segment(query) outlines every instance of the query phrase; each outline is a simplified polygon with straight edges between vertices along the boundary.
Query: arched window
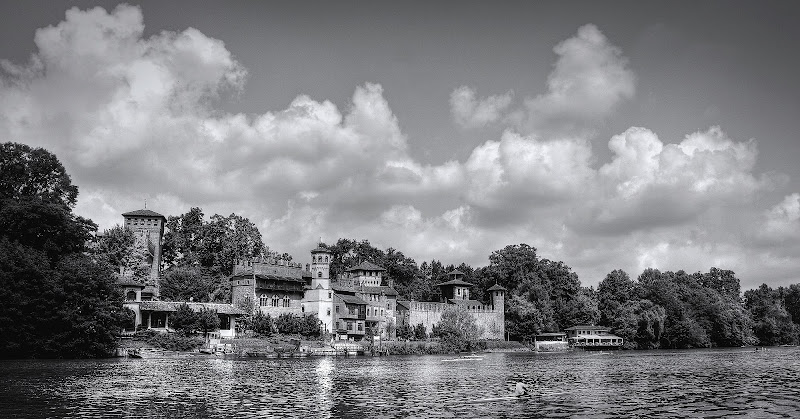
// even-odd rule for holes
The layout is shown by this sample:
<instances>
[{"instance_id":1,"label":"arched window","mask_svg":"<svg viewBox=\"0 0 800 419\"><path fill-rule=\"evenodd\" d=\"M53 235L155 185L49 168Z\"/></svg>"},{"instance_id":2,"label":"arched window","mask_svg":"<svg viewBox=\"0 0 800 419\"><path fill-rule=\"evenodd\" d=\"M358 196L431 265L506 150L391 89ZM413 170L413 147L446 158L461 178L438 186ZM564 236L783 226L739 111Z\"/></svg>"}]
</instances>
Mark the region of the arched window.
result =
<instances>
[{"instance_id":1,"label":"arched window","mask_svg":"<svg viewBox=\"0 0 800 419\"><path fill-rule=\"evenodd\" d=\"M126 296L126 300L129 301L135 301L136 299L136 292L132 290L131 290L127 292Z\"/></svg>"},{"instance_id":2,"label":"arched window","mask_svg":"<svg viewBox=\"0 0 800 419\"><path fill-rule=\"evenodd\" d=\"M288 296L284 296L283 299L283 307L290 307L290 300Z\"/></svg>"},{"instance_id":3,"label":"arched window","mask_svg":"<svg viewBox=\"0 0 800 419\"><path fill-rule=\"evenodd\" d=\"M260 297L260 306L267 306L268 304L268 297L264 294L263 293Z\"/></svg>"},{"instance_id":4,"label":"arched window","mask_svg":"<svg viewBox=\"0 0 800 419\"><path fill-rule=\"evenodd\" d=\"M271 301L271 305L274 307L278 307L278 297L277 295L273 295Z\"/></svg>"},{"instance_id":5,"label":"arched window","mask_svg":"<svg viewBox=\"0 0 800 419\"><path fill-rule=\"evenodd\" d=\"M326 263L329 262L329 257L327 256L325 256L325 261Z\"/></svg>"}]
</instances>

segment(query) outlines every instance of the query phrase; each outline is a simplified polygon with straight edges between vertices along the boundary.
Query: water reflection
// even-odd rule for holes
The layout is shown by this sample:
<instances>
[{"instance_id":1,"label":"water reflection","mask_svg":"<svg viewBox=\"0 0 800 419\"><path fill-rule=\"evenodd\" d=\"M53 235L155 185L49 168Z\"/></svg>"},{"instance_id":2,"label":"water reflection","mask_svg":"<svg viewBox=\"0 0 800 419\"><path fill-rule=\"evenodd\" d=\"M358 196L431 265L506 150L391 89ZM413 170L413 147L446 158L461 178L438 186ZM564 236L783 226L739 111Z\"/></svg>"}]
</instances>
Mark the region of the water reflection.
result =
<instances>
[{"instance_id":1,"label":"water reflection","mask_svg":"<svg viewBox=\"0 0 800 419\"><path fill-rule=\"evenodd\" d=\"M0 376L5 378L0 396L0 417L213 417L217 418L280 417L525 417L679 417L692 416L715 417L793 417L800 408L800 349L777 348L763 352L720 350L625 352L602 355L580 352L561 354L487 354L483 360L472 362L443 362L444 356L361 358L328 358L277 360L180 359L41 361L0 361ZM507 394L515 381L527 382L533 391L529 398L475 403L480 399Z\"/></svg>"}]
</instances>

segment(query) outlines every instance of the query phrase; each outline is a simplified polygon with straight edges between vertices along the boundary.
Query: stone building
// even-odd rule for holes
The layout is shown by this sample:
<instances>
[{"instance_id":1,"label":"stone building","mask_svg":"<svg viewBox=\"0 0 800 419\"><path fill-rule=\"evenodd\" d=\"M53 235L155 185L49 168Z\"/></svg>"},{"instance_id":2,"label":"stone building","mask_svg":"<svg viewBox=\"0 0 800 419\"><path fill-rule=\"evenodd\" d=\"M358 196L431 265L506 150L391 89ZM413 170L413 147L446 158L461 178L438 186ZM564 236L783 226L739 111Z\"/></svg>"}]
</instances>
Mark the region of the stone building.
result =
<instances>
[{"instance_id":1,"label":"stone building","mask_svg":"<svg viewBox=\"0 0 800 419\"><path fill-rule=\"evenodd\" d=\"M482 332L481 337L487 339L504 339L505 333L504 306L505 288L497 284L487 290L491 299L491 304L485 304L480 301L470 299L470 288L474 285L463 280L464 273L455 270L448 274L449 280L435 285L441 290L441 298L439 302L428 302L404 301L398 302L397 326L408 325L412 327L422 323L428 333L440 322L444 311L450 306L459 305L465 308L474 317L478 327Z\"/></svg>"},{"instance_id":2,"label":"stone building","mask_svg":"<svg viewBox=\"0 0 800 419\"><path fill-rule=\"evenodd\" d=\"M276 317L284 313L299 315L303 313L302 304L307 284L311 279L311 274L302 268L301 264L279 260L255 258L249 260L238 260L230 280L232 292L232 302L234 306L243 307L252 304L255 309L271 316Z\"/></svg>"}]
</instances>

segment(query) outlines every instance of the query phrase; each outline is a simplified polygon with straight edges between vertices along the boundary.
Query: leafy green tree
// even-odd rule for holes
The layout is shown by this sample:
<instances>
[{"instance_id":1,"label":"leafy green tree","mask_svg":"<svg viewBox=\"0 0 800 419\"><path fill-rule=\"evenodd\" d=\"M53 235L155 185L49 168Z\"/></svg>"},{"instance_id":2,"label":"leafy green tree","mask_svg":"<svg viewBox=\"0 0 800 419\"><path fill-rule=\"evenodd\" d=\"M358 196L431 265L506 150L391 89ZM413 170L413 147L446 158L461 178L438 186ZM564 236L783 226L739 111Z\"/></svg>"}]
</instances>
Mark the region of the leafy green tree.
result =
<instances>
[{"instance_id":1,"label":"leafy green tree","mask_svg":"<svg viewBox=\"0 0 800 419\"><path fill-rule=\"evenodd\" d=\"M203 337L207 338L209 333L220 329L220 320L217 311L206 307L201 307L200 311L196 315L196 323L197 329L203 333Z\"/></svg>"},{"instance_id":2,"label":"leafy green tree","mask_svg":"<svg viewBox=\"0 0 800 419\"><path fill-rule=\"evenodd\" d=\"M251 329L257 336L268 337L272 335L276 330L276 328L273 320L269 314L265 314L258 310L252 319Z\"/></svg>"},{"instance_id":3,"label":"leafy green tree","mask_svg":"<svg viewBox=\"0 0 800 419\"><path fill-rule=\"evenodd\" d=\"M443 312L441 319L437 326L437 337L439 337L444 347L450 350L455 351L469 350L476 343L482 332L476 324L475 319L467 309L459 305L448 306Z\"/></svg>"},{"instance_id":4,"label":"leafy green tree","mask_svg":"<svg viewBox=\"0 0 800 419\"><path fill-rule=\"evenodd\" d=\"M630 278L627 273L622 270L618 269L608 274L599 284L597 293L598 307L600 311L600 324L608 326L612 324L614 320L622 315L620 311L629 301L639 299L635 292L636 284Z\"/></svg>"},{"instance_id":5,"label":"leafy green tree","mask_svg":"<svg viewBox=\"0 0 800 419\"><path fill-rule=\"evenodd\" d=\"M214 291L215 287L213 280L200 269L196 267L177 267L169 270L164 274L160 284L160 288L161 298L168 301L186 301L207 302L211 300L211 295Z\"/></svg>"},{"instance_id":6,"label":"leafy green tree","mask_svg":"<svg viewBox=\"0 0 800 419\"><path fill-rule=\"evenodd\" d=\"M744 293L746 309L750 312L753 320L753 331L760 345L798 344L798 327L792 320L791 316L785 307L784 302L779 292L763 283L758 289L749 290Z\"/></svg>"},{"instance_id":7,"label":"leafy green tree","mask_svg":"<svg viewBox=\"0 0 800 419\"><path fill-rule=\"evenodd\" d=\"M175 330L186 336L193 334L199 327L199 319L197 313L190 308L185 302L184 304L179 305L176 311L170 315L169 322L170 327Z\"/></svg>"},{"instance_id":8,"label":"leafy green tree","mask_svg":"<svg viewBox=\"0 0 800 419\"><path fill-rule=\"evenodd\" d=\"M427 339L428 335L425 325L421 323L420 323L413 327L413 339L416 340L423 340Z\"/></svg>"},{"instance_id":9,"label":"leafy green tree","mask_svg":"<svg viewBox=\"0 0 800 419\"><path fill-rule=\"evenodd\" d=\"M113 270L106 261L84 255L96 226L92 221L73 215L72 209L76 202L78 190L56 157L44 149L13 143L0 144L0 357L80 357L108 355L115 347L118 334L125 321L122 306L122 297L115 287Z\"/></svg>"},{"instance_id":10,"label":"leafy green tree","mask_svg":"<svg viewBox=\"0 0 800 419\"><path fill-rule=\"evenodd\" d=\"M397 328L397 339L402 340L412 340L414 337L414 328L408 324L404 324Z\"/></svg>"}]
</instances>

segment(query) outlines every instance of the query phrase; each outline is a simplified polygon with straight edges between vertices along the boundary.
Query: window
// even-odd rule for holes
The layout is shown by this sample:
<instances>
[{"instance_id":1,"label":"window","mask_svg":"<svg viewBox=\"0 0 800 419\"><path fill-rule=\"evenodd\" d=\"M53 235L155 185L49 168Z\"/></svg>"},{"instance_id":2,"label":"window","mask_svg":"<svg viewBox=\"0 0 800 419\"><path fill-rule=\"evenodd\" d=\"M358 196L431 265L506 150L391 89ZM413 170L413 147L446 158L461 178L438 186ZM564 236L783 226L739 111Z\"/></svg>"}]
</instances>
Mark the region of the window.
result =
<instances>
[{"instance_id":1,"label":"window","mask_svg":"<svg viewBox=\"0 0 800 419\"><path fill-rule=\"evenodd\" d=\"M330 292L329 291L328 296L329 299L332 298L332 293Z\"/></svg>"},{"instance_id":2,"label":"window","mask_svg":"<svg viewBox=\"0 0 800 419\"><path fill-rule=\"evenodd\" d=\"M305 307L303 306L301 306L301 312L305 312Z\"/></svg>"},{"instance_id":3,"label":"window","mask_svg":"<svg viewBox=\"0 0 800 419\"><path fill-rule=\"evenodd\" d=\"M329 257L327 256L325 256L325 262L327 263L329 261Z\"/></svg>"},{"instance_id":4,"label":"window","mask_svg":"<svg viewBox=\"0 0 800 419\"><path fill-rule=\"evenodd\" d=\"M319 271L318 274L318 278L321 278L322 276L322 271Z\"/></svg>"},{"instance_id":5,"label":"window","mask_svg":"<svg viewBox=\"0 0 800 419\"><path fill-rule=\"evenodd\" d=\"M330 316L331 315L331 311L329 307L327 310L327 316Z\"/></svg>"},{"instance_id":6,"label":"window","mask_svg":"<svg viewBox=\"0 0 800 419\"><path fill-rule=\"evenodd\" d=\"M264 294L263 293L260 297L260 306L267 306L268 304L268 297Z\"/></svg>"},{"instance_id":7,"label":"window","mask_svg":"<svg viewBox=\"0 0 800 419\"><path fill-rule=\"evenodd\" d=\"M347 330L354 330L353 327L353 323L352 321L348 321L347 324Z\"/></svg>"},{"instance_id":8,"label":"window","mask_svg":"<svg viewBox=\"0 0 800 419\"><path fill-rule=\"evenodd\" d=\"M283 299L283 307L290 307L290 300L288 296L284 296Z\"/></svg>"},{"instance_id":9,"label":"window","mask_svg":"<svg viewBox=\"0 0 800 419\"><path fill-rule=\"evenodd\" d=\"M363 331L363 323L361 323L359 322L357 326L358 327L358 331Z\"/></svg>"},{"instance_id":10,"label":"window","mask_svg":"<svg viewBox=\"0 0 800 419\"><path fill-rule=\"evenodd\" d=\"M271 306L276 307L278 307L278 299L277 295L273 295L271 301Z\"/></svg>"},{"instance_id":11,"label":"window","mask_svg":"<svg viewBox=\"0 0 800 419\"><path fill-rule=\"evenodd\" d=\"M338 315L339 311L339 305L336 305L335 307L335 311Z\"/></svg>"},{"instance_id":12,"label":"window","mask_svg":"<svg viewBox=\"0 0 800 419\"><path fill-rule=\"evenodd\" d=\"M126 296L126 300L129 301L135 301L136 299L136 292L132 290L131 290L127 292Z\"/></svg>"},{"instance_id":13,"label":"window","mask_svg":"<svg viewBox=\"0 0 800 419\"><path fill-rule=\"evenodd\" d=\"M338 320L335 324L335 328L338 330L340 327L340 323Z\"/></svg>"},{"instance_id":14,"label":"window","mask_svg":"<svg viewBox=\"0 0 800 419\"><path fill-rule=\"evenodd\" d=\"M461 289L459 288L457 288L457 294L460 295L461 295Z\"/></svg>"}]
</instances>

